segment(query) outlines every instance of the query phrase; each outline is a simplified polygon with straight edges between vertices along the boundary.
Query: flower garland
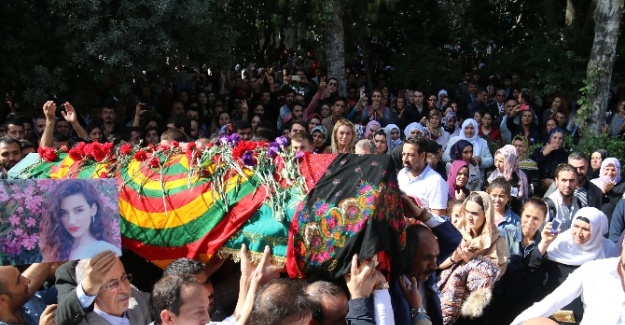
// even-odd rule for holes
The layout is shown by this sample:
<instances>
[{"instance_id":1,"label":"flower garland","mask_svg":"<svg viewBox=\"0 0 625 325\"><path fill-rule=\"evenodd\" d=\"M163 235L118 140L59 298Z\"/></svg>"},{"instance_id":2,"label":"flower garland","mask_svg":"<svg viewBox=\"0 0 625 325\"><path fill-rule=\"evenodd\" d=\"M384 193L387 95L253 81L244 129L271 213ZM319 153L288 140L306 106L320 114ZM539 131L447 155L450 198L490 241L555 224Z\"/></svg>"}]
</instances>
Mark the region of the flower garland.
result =
<instances>
[{"instance_id":1,"label":"flower garland","mask_svg":"<svg viewBox=\"0 0 625 325\"><path fill-rule=\"evenodd\" d=\"M204 148L198 148L194 142L183 144L174 141L169 145L150 145L146 147L125 143L115 146L111 143L79 143L70 149L65 148L55 149L48 147L39 148L40 161L23 172L27 175L32 168L42 163L56 163L62 154L67 153L78 165L68 177L76 177L79 172L98 164L100 168L96 169L96 177L105 178L115 177L134 160L141 163L139 170L148 168L161 175L161 189L165 195L164 182L164 170L170 160L178 154L185 154L190 162L187 180L190 188L195 186L197 178L210 179L212 190L222 201L226 207L231 206L225 189L229 177L237 174L243 179L247 179L253 174L266 189L266 198L268 205L272 207L275 219L279 221L284 221L289 192L292 187L296 187L298 193L308 193L305 180L299 171L299 161L305 154L289 150L289 139L283 136L277 138L269 144L263 141L244 141L236 134L221 136L216 142L211 142ZM120 185L126 186L130 178ZM234 189L238 191L238 182Z\"/></svg>"}]
</instances>

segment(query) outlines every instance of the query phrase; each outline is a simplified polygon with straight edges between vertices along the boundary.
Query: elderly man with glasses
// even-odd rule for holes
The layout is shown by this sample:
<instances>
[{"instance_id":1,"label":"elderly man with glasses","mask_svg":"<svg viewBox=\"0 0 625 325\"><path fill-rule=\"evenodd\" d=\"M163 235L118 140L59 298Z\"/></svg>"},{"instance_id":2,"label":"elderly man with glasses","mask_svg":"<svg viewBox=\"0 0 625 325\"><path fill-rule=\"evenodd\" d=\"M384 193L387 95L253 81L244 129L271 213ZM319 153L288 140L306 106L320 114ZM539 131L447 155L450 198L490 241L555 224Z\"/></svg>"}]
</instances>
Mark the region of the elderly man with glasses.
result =
<instances>
[{"instance_id":1,"label":"elderly man with glasses","mask_svg":"<svg viewBox=\"0 0 625 325\"><path fill-rule=\"evenodd\" d=\"M56 275L59 302L55 319L57 324L121 324L132 325L139 324L144 325L151 322L148 300L149 296L131 285L132 276L126 273L124 266L116 255L110 251L105 251L90 259L67 262L57 270Z\"/></svg>"}]
</instances>

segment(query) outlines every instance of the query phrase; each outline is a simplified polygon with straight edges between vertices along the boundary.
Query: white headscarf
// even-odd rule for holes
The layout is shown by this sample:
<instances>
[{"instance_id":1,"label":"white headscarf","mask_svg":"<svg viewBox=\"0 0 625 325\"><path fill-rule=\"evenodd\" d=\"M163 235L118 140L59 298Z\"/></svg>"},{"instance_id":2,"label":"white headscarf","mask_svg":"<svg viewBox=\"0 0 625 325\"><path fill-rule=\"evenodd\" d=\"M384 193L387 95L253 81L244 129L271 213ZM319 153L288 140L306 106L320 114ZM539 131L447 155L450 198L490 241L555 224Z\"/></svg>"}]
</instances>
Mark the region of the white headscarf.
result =
<instances>
[{"instance_id":1,"label":"white headscarf","mask_svg":"<svg viewBox=\"0 0 625 325\"><path fill-rule=\"evenodd\" d=\"M424 136L425 134L425 130L423 126L420 123L414 122L412 123L411 123L404 129L404 133L407 139L409 136L410 138L410 134L413 129L415 129L415 128L419 130L421 134L421 136Z\"/></svg>"},{"instance_id":2,"label":"white headscarf","mask_svg":"<svg viewBox=\"0 0 625 325\"><path fill-rule=\"evenodd\" d=\"M471 118L467 118L463 123L459 135L460 138L469 141L473 146L473 156L481 156L482 152L482 144L480 141L478 125L477 121ZM474 136L470 138L466 138L464 131L465 127L470 124L473 125L475 132Z\"/></svg>"},{"instance_id":3,"label":"white headscarf","mask_svg":"<svg viewBox=\"0 0 625 325\"><path fill-rule=\"evenodd\" d=\"M581 265L591 260L600 259L611 257L614 249L614 243L602 236L608 232L608 221L606 215L601 211L593 207L585 207L577 211L573 219L573 223L579 218L586 218L590 221L591 233L590 239L584 244L579 245L574 242L571 228L560 234L547 249L547 258L558 263L569 265Z\"/></svg>"},{"instance_id":4,"label":"white headscarf","mask_svg":"<svg viewBox=\"0 0 625 325\"><path fill-rule=\"evenodd\" d=\"M390 137L392 130L396 129L400 132L401 132L400 128L395 124L389 124L384 128L388 131L390 143L390 150L392 153L393 148L398 145L402 144L403 142L401 139L401 137L396 140L392 140Z\"/></svg>"}]
</instances>

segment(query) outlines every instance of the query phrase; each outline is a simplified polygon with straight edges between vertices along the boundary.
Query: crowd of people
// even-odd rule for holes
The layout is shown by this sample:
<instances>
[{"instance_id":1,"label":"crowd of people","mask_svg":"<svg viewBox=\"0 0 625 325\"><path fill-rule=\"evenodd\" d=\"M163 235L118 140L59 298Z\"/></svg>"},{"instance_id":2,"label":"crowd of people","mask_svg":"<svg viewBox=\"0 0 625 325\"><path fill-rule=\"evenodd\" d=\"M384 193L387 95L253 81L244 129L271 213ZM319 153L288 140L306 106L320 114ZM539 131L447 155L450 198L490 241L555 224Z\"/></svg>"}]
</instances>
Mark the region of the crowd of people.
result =
<instances>
[{"instance_id":1,"label":"crowd of people","mask_svg":"<svg viewBox=\"0 0 625 325\"><path fill-rule=\"evenodd\" d=\"M133 84L133 93L123 100L94 105L46 102L41 112L31 115L10 98L0 131L0 177L6 178L9 170L37 147L70 147L80 142L126 142L139 145L195 141L199 149L222 135L238 134L241 139L270 141L280 134L290 138L291 150L312 153L390 155L395 166L407 224L402 276L394 280L377 270L373 261L353 256L350 273L332 281L287 279L280 268L271 265L269 248L258 265L252 265L243 246L240 265L221 260L207 264L188 259L174 260L153 282L134 287L129 269L135 269L143 279L147 269L134 266L135 259L106 251L90 259L16 267L0 266L0 324L207 324L492 324L551 323L546 317L586 324L625 324L625 262L620 259L625 223L625 189L619 161L603 148L588 154L567 151L562 144L567 136L577 141L582 136L575 120L575 101L557 93L540 98L523 87L518 74L482 79L472 74L452 91L443 89L431 95L420 89L390 89L384 74L377 77L376 87L369 89L364 75L348 74L346 95L338 92L339 80L299 69L274 75L270 70L249 70L239 76L228 73L217 77L195 73L186 82L166 84L146 77ZM613 138L625 135L625 101L616 100L602 130Z\"/></svg>"}]
</instances>

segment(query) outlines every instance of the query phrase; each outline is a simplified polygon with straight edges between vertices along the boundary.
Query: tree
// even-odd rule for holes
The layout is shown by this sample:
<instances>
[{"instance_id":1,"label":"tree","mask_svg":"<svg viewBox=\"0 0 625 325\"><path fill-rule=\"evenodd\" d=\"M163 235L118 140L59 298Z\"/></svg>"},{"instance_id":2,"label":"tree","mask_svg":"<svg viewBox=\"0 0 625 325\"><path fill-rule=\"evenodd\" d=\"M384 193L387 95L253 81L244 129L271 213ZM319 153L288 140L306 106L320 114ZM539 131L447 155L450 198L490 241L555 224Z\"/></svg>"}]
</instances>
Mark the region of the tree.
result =
<instances>
[{"instance_id":1,"label":"tree","mask_svg":"<svg viewBox=\"0 0 625 325\"><path fill-rule=\"evenodd\" d=\"M230 56L235 33L232 25L224 24L220 17L212 14L212 0L181 1L177 0L113 0L109 1L61 0L38 2L18 0L1 2L0 15L5 26L0 33L3 50L0 54L0 61L4 72L0 79L0 87L38 108L41 101L55 96L59 101L81 97L95 104L100 98L129 93L132 79L140 80L144 71L169 79L182 75L187 78L187 67L219 66L225 65Z\"/></svg>"},{"instance_id":2,"label":"tree","mask_svg":"<svg viewBox=\"0 0 625 325\"><path fill-rule=\"evenodd\" d=\"M587 85L585 88L586 101L578 115L587 123L586 132L595 135L599 135L606 116L608 92L609 92L613 69L616 57L616 46L618 41L624 1L622 0L598 0L594 15L595 25L595 35L593 44L587 69Z\"/></svg>"}]
</instances>

